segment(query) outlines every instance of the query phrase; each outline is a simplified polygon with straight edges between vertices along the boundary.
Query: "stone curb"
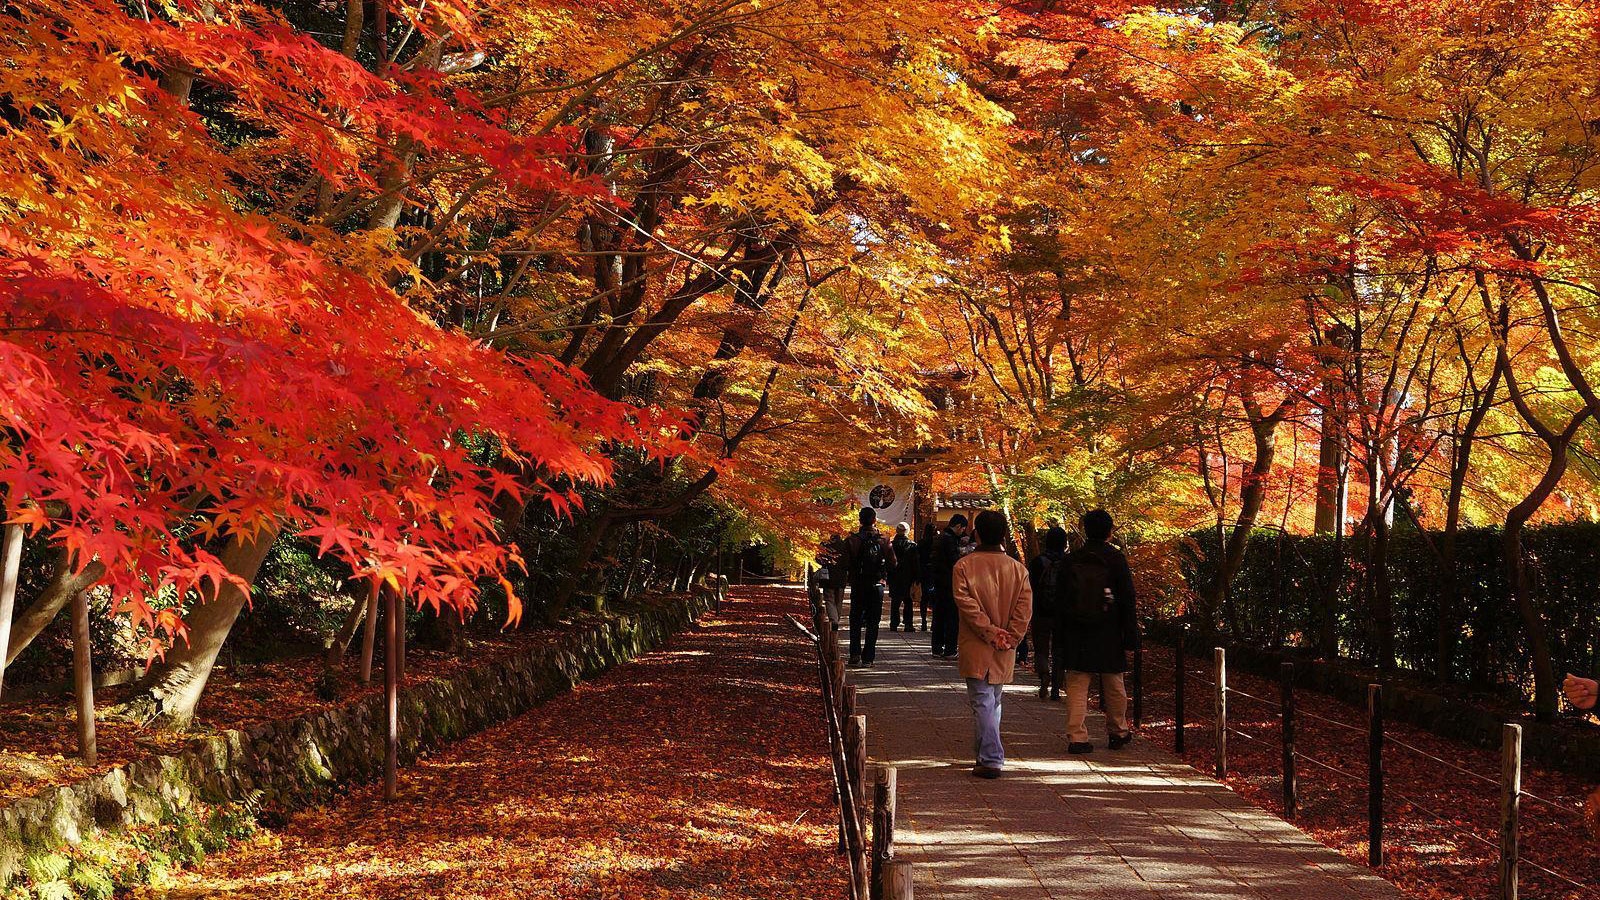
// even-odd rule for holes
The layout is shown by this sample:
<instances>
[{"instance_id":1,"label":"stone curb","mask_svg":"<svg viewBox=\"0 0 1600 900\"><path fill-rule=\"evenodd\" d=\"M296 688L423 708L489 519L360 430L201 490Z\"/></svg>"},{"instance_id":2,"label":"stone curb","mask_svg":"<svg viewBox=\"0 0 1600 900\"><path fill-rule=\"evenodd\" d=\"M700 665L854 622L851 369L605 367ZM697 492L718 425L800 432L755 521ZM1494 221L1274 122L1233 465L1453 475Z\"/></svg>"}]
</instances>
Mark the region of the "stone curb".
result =
<instances>
[{"instance_id":1,"label":"stone curb","mask_svg":"<svg viewBox=\"0 0 1600 900\"><path fill-rule=\"evenodd\" d=\"M177 755L145 757L69 785L54 786L0 810L0 892L24 877L22 862L28 853L49 852L135 825L166 822L193 804L258 803L276 809L299 809L326 798L336 786L380 778L384 760L383 696L374 694L358 701L291 719L224 731L201 739ZM709 609L711 596L697 592L694 596L676 597L641 613L625 615L579 630L559 645L536 648L407 687L400 694L402 722L401 762L513 717L595 675L658 647Z\"/></svg>"}]
</instances>

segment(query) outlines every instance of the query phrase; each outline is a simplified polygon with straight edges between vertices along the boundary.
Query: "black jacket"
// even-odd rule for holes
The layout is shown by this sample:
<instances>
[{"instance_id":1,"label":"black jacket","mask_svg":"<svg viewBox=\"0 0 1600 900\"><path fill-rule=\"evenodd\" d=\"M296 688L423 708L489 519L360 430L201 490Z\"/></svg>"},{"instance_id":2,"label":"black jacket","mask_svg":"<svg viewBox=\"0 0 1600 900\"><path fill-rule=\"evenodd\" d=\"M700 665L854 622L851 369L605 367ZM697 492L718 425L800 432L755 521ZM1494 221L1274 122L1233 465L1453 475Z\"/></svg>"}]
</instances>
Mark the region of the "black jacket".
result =
<instances>
[{"instance_id":1,"label":"black jacket","mask_svg":"<svg viewBox=\"0 0 1600 900\"><path fill-rule=\"evenodd\" d=\"M845 539L843 549L843 567L850 585L868 585L881 583L886 575L894 572L897 567L897 560L891 541L871 526L865 526ZM882 566L882 572L862 574L858 572L863 554L863 548L869 540L879 543Z\"/></svg>"},{"instance_id":2,"label":"black jacket","mask_svg":"<svg viewBox=\"0 0 1600 900\"><path fill-rule=\"evenodd\" d=\"M888 573L888 582L891 590L901 593L909 592L912 585L919 580L919 562L918 545L908 538L897 536L892 542L892 549L896 564Z\"/></svg>"},{"instance_id":3,"label":"black jacket","mask_svg":"<svg viewBox=\"0 0 1600 900\"><path fill-rule=\"evenodd\" d=\"M1067 552L1047 549L1029 561L1028 568L1030 585L1033 591L1033 619L1054 619L1062 606L1062 597L1070 587L1071 571L1067 562ZM1046 591L1042 581L1047 560L1055 560L1057 565L1056 589L1053 593Z\"/></svg>"},{"instance_id":4,"label":"black jacket","mask_svg":"<svg viewBox=\"0 0 1600 900\"><path fill-rule=\"evenodd\" d=\"M1121 673L1127 671L1126 652L1139 649L1140 637L1136 614L1136 600L1131 572L1125 556L1116 548L1103 541L1088 545L1078 552L1092 552L1100 554L1106 561L1110 570L1112 596L1114 600L1113 614L1103 622L1093 626L1077 625L1064 616L1059 626L1061 636L1060 651L1066 670L1095 673Z\"/></svg>"},{"instance_id":5,"label":"black jacket","mask_svg":"<svg viewBox=\"0 0 1600 900\"><path fill-rule=\"evenodd\" d=\"M933 572L938 596L942 599L953 599L953 569L962 556L962 538L947 528L940 534L933 553Z\"/></svg>"}]
</instances>

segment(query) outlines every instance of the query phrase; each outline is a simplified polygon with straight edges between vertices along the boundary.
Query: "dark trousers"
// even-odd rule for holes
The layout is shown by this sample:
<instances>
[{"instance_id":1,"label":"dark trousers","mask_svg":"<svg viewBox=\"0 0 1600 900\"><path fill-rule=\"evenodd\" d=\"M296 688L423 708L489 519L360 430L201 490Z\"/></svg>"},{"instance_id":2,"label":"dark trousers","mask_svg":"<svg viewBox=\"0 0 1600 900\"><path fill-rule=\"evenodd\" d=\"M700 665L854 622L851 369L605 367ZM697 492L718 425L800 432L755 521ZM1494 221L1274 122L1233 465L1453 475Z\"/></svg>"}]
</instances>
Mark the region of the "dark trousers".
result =
<instances>
[{"instance_id":1,"label":"dark trousers","mask_svg":"<svg viewBox=\"0 0 1600 900\"><path fill-rule=\"evenodd\" d=\"M1054 616L1035 616L1030 629L1033 645L1035 670L1041 686L1047 686L1055 693L1059 693L1064 683L1065 671L1059 650L1061 642L1061 626Z\"/></svg>"},{"instance_id":2,"label":"dark trousers","mask_svg":"<svg viewBox=\"0 0 1600 900\"><path fill-rule=\"evenodd\" d=\"M935 589L925 584L920 593L920 608L921 624L922 630L927 631L929 627L929 623L930 613L935 593Z\"/></svg>"},{"instance_id":3,"label":"dark trousers","mask_svg":"<svg viewBox=\"0 0 1600 900\"><path fill-rule=\"evenodd\" d=\"M913 625L912 610L912 587L910 583L903 585L891 585L889 590L890 596L890 615L891 631L898 630L902 621L906 630L912 630Z\"/></svg>"},{"instance_id":4,"label":"dark trousers","mask_svg":"<svg viewBox=\"0 0 1600 900\"><path fill-rule=\"evenodd\" d=\"M941 590L934 600L934 612L932 634L932 649L935 654L953 654L957 652L959 615L951 592Z\"/></svg>"},{"instance_id":5,"label":"dark trousers","mask_svg":"<svg viewBox=\"0 0 1600 900\"><path fill-rule=\"evenodd\" d=\"M849 623L850 627L849 660L870 663L874 660L877 639L883 613L883 590L881 584L860 584L851 586ZM866 638L863 644L863 630Z\"/></svg>"}]
</instances>

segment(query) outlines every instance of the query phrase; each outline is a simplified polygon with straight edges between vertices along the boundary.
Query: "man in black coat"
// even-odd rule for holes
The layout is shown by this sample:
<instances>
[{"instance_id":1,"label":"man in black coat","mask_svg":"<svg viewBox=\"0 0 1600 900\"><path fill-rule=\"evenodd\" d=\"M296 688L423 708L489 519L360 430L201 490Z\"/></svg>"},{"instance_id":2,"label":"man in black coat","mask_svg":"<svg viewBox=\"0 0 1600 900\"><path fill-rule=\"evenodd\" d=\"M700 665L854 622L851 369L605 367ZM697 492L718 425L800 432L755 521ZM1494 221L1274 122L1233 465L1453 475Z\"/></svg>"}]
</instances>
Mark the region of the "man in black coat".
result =
<instances>
[{"instance_id":1,"label":"man in black coat","mask_svg":"<svg viewBox=\"0 0 1600 900\"><path fill-rule=\"evenodd\" d=\"M1061 526L1052 526L1044 535L1042 552L1027 563L1034 598L1031 631L1035 657L1035 669L1039 679L1039 698L1058 702L1065 675L1058 639L1061 623L1060 610L1070 583L1070 568L1067 549L1069 536Z\"/></svg>"},{"instance_id":2,"label":"man in black coat","mask_svg":"<svg viewBox=\"0 0 1600 900\"><path fill-rule=\"evenodd\" d=\"M849 664L870 666L874 663L876 643L883 610L883 582L887 574L897 569L897 562L891 542L877 531L876 524L876 511L869 507L861 509L859 515L860 529L844 541L843 566L848 576L850 591L850 615Z\"/></svg>"},{"instance_id":3,"label":"man in black coat","mask_svg":"<svg viewBox=\"0 0 1600 900\"><path fill-rule=\"evenodd\" d=\"M917 545L917 553L919 566L918 577L922 588L920 602L921 630L927 632L930 626L930 617L937 591L937 583L934 574L933 554L939 540L939 530L932 522L926 525L921 541Z\"/></svg>"},{"instance_id":4,"label":"man in black coat","mask_svg":"<svg viewBox=\"0 0 1600 900\"><path fill-rule=\"evenodd\" d=\"M1055 648L1066 671L1069 753L1080 754L1093 752L1085 724L1089 686L1094 676L1100 676L1110 749L1120 749L1133 739L1127 718L1128 697L1124 683L1129 659L1140 643L1131 570L1123 553L1108 542L1115 525L1107 511L1096 509L1084 515L1082 522L1086 544L1069 557L1071 575L1068 592L1063 598L1058 644Z\"/></svg>"},{"instance_id":5,"label":"man in black coat","mask_svg":"<svg viewBox=\"0 0 1600 900\"><path fill-rule=\"evenodd\" d=\"M896 565L888 574L888 584L890 599L890 632L898 630L903 612L904 630L908 632L913 631L912 593L919 576L917 544L909 538L910 526L903 522L897 526L896 535L891 544Z\"/></svg>"},{"instance_id":6,"label":"man in black coat","mask_svg":"<svg viewBox=\"0 0 1600 900\"><path fill-rule=\"evenodd\" d=\"M936 587L932 636L932 655L939 658L956 658L959 620L953 592L953 573L956 563L966 554L968 521L964 515L956 514L939 537L933 553L933 571Z\"/></svg>"}]
</instances>

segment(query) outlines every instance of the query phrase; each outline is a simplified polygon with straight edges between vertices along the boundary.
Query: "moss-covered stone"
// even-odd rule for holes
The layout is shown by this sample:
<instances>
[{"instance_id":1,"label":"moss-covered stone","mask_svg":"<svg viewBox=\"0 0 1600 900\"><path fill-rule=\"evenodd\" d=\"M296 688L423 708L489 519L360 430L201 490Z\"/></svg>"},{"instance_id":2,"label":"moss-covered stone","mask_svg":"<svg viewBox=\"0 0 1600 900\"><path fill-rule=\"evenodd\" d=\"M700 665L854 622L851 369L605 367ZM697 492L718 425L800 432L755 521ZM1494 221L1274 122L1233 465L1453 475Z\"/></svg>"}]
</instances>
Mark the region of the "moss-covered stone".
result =
<instances>
[{"instance_id":1,"label":"moss-covered stone","mask_svg":"<svg viewBox=\"0 0 1600 900\"><path fill-rule=\"evenodd\" d=\"M382 697L372 697L293 720L265 723L200 738L177 756L144 758L72 785L52 788L0 810L0 896L103 898L133 886L159 882L169 871L248 833L263 806L288 810L322 801L339 784L368 780L380 774L384 758ZM709 608L708 597L698 596L656 604L626 616L573 632L556 648L537 648L409 687L402 694L402 759L407 760L518 714L617 663L650 650Z\"/></svg>"}]
</instances>

